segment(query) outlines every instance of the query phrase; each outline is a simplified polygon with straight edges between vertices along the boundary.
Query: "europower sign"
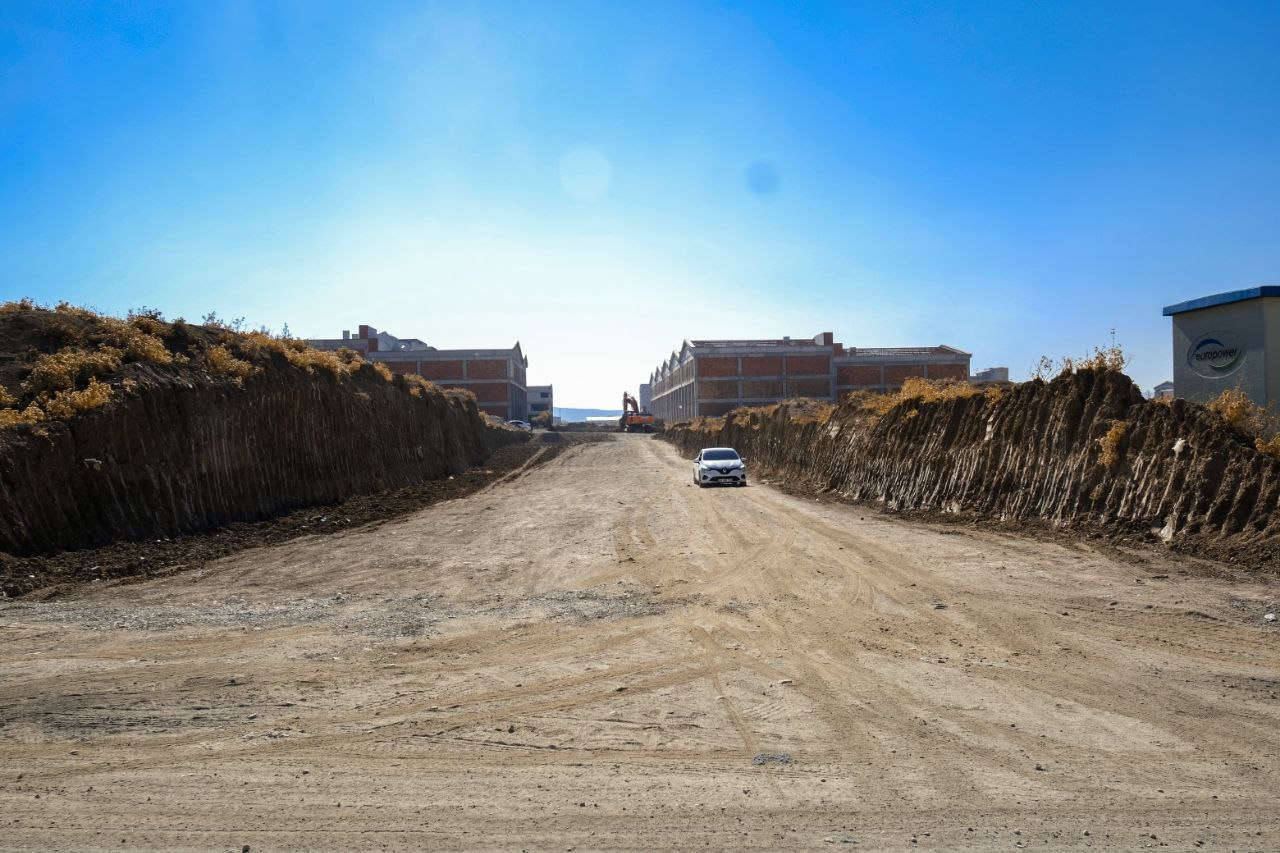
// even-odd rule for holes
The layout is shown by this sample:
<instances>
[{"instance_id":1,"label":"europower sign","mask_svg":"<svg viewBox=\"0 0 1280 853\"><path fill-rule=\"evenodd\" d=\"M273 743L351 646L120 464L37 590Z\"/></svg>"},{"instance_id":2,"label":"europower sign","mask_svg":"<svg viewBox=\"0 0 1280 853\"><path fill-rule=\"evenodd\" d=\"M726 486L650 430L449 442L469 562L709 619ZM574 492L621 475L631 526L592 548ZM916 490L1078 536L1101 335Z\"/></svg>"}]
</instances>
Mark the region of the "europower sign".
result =
<instances>
[{"instance_id":1,"label":"europower sign","mask_svg":"<svg viewBox=\"0 0 1280 853\"><path fill-rule=\"evenodd\" d=\"M1188 363L1192 371L1198 375L1208 378L1220 378L1231 374L1243 364L1245 357L1245 348L1239 345L1237 338L1230 333L1218 331L1205 334L1194 340L1188 351Z\"/></svg>"}]
</instances>

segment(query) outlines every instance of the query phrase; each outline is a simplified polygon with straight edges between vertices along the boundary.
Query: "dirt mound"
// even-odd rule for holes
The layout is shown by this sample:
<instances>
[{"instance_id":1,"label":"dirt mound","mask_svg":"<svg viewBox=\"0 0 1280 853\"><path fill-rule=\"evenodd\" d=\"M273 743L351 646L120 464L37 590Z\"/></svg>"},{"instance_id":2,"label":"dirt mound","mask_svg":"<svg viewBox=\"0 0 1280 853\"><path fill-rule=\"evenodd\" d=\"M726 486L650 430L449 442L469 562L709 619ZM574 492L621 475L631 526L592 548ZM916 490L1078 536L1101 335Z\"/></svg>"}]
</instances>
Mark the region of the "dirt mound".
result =
<instances>
[{"instance_id":1,"label":"dirt mound","mask_svg":"<svg viewBox=\"0 0 1280 853\"><path fill-rule=\"evenodd\" d=\"M152 540L275 516L290 510L403 487L459 473L484 461L497 447L528 440L525 434L496 425L480 413L471 394L444 391L418 377L393 376L384 366L366 363L355 352L321 353L295 341L143 315L124 321L65 306L46 311L20 302L0 306L0 551L17 556L99 546L122 540Z\"/></svg>"},{"instance_id":2,"label":"dirt mound","mask_svg":"<svg viewBox=\"0 0 1280 853\"><path fill-rule=\"evenodd\" d=\"M834 493L844 498L878 502L892 510L921 510L1010 520L1037 519L1059 527L1102 529L1167 542L1181 550L1258 565L1276 564L1280 554L1280 463L1202 406L1178 400L1167 403L1147 401L1128 377L1114 371L1085 369L1047 382L1033 381L991 394L968 391L926 399L896 399L879 406L864 398L849 399L834 408L804 401L758 409L738 410L722 419L705 419L668 428L664 437L692 456L702 446L734 445L754 470L815 491Z\"/></svg>"}]
</instances>

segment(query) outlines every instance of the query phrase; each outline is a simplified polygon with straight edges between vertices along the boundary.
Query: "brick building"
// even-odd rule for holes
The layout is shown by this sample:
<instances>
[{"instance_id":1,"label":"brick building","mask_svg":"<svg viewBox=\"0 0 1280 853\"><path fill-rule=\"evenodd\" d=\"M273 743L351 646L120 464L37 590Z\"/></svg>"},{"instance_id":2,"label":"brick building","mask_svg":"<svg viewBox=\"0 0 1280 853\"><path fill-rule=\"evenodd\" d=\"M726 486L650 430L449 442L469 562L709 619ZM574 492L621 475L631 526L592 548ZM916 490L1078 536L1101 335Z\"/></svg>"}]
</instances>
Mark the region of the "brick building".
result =
<instances>
[{"instance_id":1,"label":"brick building","mask_svg":"<svg viewBox=\"0 0 1280 853\"><path fill-rule=\"evenodd\" d=\"M898 389L907 377L968 381L971 354L948 346L905 348L846 348L834 340L833 333L824 332L811 339L749 340L688 340L651 374L652 410L657 417L671 424L700 415L719 416L738 406L762 406L795 396L834 401L850 391Z\"/></svg>"},{"instance_id":2,"label":"brick building","mask_svg":"<svg viewBox=\"0 0 1280 853\"><path fill-rule=\"evenodd\" d=\"M394 373L417 374L443 387L468 389L475 394L481 410L504 419L527 419L529 415L526 381L527 360L518 342L510 349L437 349L418 339L401 339L366 325L360 325L356 336L345 330L341 339L308 339L308 344L318 349L331 350L347 348L359 351L368 361L384 363Z\"/></svg>"}]
</instances>

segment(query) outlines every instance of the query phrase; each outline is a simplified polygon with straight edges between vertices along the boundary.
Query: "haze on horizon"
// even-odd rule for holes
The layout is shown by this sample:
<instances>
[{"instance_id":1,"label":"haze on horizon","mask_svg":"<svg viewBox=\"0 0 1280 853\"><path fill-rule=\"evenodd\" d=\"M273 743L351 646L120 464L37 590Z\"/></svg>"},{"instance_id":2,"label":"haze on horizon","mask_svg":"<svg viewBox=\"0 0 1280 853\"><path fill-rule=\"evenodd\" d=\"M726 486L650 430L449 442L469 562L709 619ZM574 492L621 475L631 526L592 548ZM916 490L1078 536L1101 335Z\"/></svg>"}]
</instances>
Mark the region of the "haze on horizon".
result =
<instances>
[{"instance_id":1,"label":"haze on horizon","mask_svg":"<svg viewBox=\"0 0 1280 853\"><path fill-rule=\"evenodd\" d=\"M558 406L612 408L685 338L810 336L828 330L848 346L950 344L973 352L973 368L1005 364L1020 379L1040 355L1078 355L1116 335L1133 357L1130 373L1145 389L1171 376L1170 331L1160 307L1195 296L1280 281L1280 3L832 4L374 3L24 4L0 8L0 297L73 302L116 313L144 305L193 320L211 311L307 337L334 337L362 322L443 348L523 345L531 383L555 383Z\"/></svg>"}]
</instances>

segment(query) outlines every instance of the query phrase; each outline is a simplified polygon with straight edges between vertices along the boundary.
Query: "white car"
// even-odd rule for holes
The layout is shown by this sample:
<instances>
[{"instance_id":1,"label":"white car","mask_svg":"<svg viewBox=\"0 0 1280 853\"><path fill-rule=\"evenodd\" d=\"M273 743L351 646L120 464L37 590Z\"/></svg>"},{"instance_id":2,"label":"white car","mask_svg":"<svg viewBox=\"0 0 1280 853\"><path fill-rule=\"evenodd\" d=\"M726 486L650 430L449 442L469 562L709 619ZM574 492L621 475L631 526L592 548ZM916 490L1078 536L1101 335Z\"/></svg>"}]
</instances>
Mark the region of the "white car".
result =
<instances>
[{"instance_id":1,"label":"white car","mask_svg":"<svg viewBox=\"0 0 1280 853\"><path fill-rule=\"evenodd\" d=\"M694 482L703 487L714 484L723 484L741 486L747 486L747 480L745 462L733 448L704 448L694 460Z\"/></svg>"},{"instance_id":2,"label":"white car","mask_svg":"<svg viewBox=\"0 0 1280 853\"><path fill-rule=\"evenodd\" d=\"M532 426L529 422L517 419L512 419L507 421L508 424L519 429L527 431L532 431Z\"/></svg>"}]
</instances>

